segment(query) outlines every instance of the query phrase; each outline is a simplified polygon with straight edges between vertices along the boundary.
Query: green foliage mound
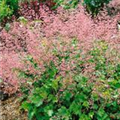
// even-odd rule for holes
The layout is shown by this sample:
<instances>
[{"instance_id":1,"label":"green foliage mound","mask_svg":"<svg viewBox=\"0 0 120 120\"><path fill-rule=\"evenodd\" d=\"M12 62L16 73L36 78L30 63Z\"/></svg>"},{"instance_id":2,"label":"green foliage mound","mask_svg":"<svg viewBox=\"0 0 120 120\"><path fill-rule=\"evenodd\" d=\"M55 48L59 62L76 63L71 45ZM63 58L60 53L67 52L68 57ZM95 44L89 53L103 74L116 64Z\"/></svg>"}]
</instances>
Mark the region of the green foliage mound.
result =
<instances>
[{"instance_id":1,"label":"green foliage mound","mask_svg":"<svg viewBox=\"0 0 120 120\"><path fill-rule=\"evenodd\" d=\"M18 4L18 0L0 0L0 22L1 22L5 19L9 19L13 14L17 14L18 8L19 8Z\"/></svg>"},{"instance_id":2,"label":"green foliage mound","mask_svg":"<svg viewBox=\"0 0 120 120\"><path fill-rule=\"evenodd\" d=\"M20 1L18 0L6 0L6 4L11 8L9 9L12 9L14 14L16 14L18 10L19 6L18 2Z\"/></svg>"},{"instance_id":3,"label":"green foliage mound","mask_svg":"<svg viewBox=\"0 0 120 120\"><path fill-rule=\"evenodd\" d=\"M21 109L27 110L29 120L74 120L120 120L120 62L116 56L117 52L113 51L105 42L101 41L97 43L98 45L93 48L88 54L83 54L75 49L78 42L74 41L70 44L74 47L74 56L71 57L71 52L68 48L67 51L61 51L55 48L53 51L58 59L59 65L52 61L51 59L49 63L45 63L44 67L44 71L42 73L40 67L31 56L27 56L27 61L29 61L36 71L39 71L36 73L29 73L29 70L19 70L19 76L28 81L21 84L21 88L23 95L21 98L22 102ZM74 69L67 71L65 75L60 75L61 71L59 68L63 60L67 63L72 60L73 61L78 61L73 63ZM37 75L39 72L42 75Z\"/></svg>"},{"instance_id":4,"label":"green foliage mound","mask_svg":"<svg viewBox=\"0 0 120 120\"><path fill-rule=\"evenodd\" d=\"M4 20L3 19L12 15L13 11L13 10L10 9L9 6L7 6L5 1L0 1L0 22Z\"/></svg>"},{"instance_id":5,"label":"green foliage mound","mask_svg":"<svg viewBox=\"0 0 120 120\"><path fill-rule=\"evenodd\" d=\"M94 16L98 14L100 10L105 6L103 5L106 5L111 1L113 0L84 0L84 3L83 3L86 7L87 11L93 15Z\"/></svg>"}]
</instances>

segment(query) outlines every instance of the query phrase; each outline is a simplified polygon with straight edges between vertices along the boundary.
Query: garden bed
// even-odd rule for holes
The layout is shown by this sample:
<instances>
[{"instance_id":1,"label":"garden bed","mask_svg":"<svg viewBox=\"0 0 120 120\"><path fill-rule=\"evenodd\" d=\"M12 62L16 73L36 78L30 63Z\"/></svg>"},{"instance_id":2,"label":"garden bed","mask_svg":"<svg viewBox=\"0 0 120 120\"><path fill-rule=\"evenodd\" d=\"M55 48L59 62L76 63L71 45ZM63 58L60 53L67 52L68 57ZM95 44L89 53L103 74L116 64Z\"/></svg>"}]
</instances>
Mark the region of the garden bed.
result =
<instances>
[{"instance_id":1,"label":"garden bed","mask_svg":"<svg viewBox=\"0 0 120 120\"><path fill-rule=\"evenodd\" d=\"M20 9L20 13L22 17L14 21L7 26L8 28L4 27L4 28L0 30L0 67L1 65L0 72L0 80L2 80L4 86L3 86L2 90L10 96L7 100L0 102L0 120L27 120L27 116L26 113L22 113L19 108L20 104L19 97L14 93L20 92L20 88L21 82L18 78L17 73L14 69L16 68L23 69L27 68L23 61L27 55L31 55L39 64L44 72L43 61L38 60L41 58L47 63L51 60L54 60L51 51L53 47L52 44L55 44L60 50L60 44L56 42L62 40L68 43L73 39L78 39L78 47L83 50L83 54L87 52L93 47L94 41L104 40L113 48L118 52L120 49L120 29L118 25L120 21L120 0L113 0L109 5L108 10L103 11L95 18L91 18L91 16L85 12L85 9L80 5L75 9L65 10L60 7L55 11L51 11L47 6L40 7L37 11L40 11L36 13L32 6L26 6L26 4ZM84 69L84 73L86 76L90 73L89 69ZM61 68L63 71L67 69L68 66L63 65ZM30 65L31 72L36 73ZM110 15L107 15L109 11ZM65 49L63 46L63 50ZM64 71L62 74L64 75Z\"/></svg>"}]
</instances>

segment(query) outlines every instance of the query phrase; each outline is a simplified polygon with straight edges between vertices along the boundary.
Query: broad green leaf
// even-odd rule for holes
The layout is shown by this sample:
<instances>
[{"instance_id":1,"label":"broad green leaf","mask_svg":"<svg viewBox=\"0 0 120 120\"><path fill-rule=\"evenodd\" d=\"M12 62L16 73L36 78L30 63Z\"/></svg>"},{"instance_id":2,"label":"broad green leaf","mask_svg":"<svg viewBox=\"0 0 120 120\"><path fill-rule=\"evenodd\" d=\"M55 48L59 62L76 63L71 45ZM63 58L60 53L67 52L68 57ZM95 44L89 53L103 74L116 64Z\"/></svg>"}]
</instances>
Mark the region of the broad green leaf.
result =
<instances>
[{"instance_id":1,"label":"broad green leaf","mask_svg":"<svg viewBox=\"0 0 120 120\"><path fill-rule=\"evenodd\" d=\"M80 120L92 120L88 115L84 114L82 114L79 119Z\"/></svg>"},{"instance_id":2,"label":"broad green leaf","mask_svg":"<svg viewBox=\"0 0 120 120\"><path fill-rule=\"evenodd\" d=\"M74 115L79 115L80 117L81 113L81 107L82 109L81 103L80 105L78 101L78 103L74 101L71 103L71 104L69 109L71 113L76 114Z\"/></svg>"},{"instance_id":3,"label":"broad green leaf","mask_svg":"<svg viewBox=\"0 0 120 120\"><path fill-rule=\"evenodd\" d=\"M24 101L21 106L20 108L22 109L29 110L31 108L32 104L27 102L28 101Z\"/></svg>"},{"instance_id":4,"label":"broad green leaf","mask_svg":"<svg viewBox=\"0 0 120 120\"><path fill-rule=\"evenodd\" d=\"M36 95L38 96L35 95L30 97L29 96L30 101L34 104L35 104L36 107L38 107L42 105L43 103L43 98L42 100L41 96Z\"/></svg>"},{"instance_id":5,"label":"broad green leaf","mask_svg":"<svg viewBox=\"0 0 120 120\"><path fill-rule=\"evenodd\" d=\"M48 110L48 115L51 117L54 112L52 111L54 110Z\"/></svg>"},{"instance_id":6,"label":"broad green leaf","mask_svg":"<svg viewBox=\"0 0 120 120\"><path fill-rule=\"evenodd\" d=\"M4 82L2 81L4 80L0 79L0 83Z\"/></svg>"}]
</instances>

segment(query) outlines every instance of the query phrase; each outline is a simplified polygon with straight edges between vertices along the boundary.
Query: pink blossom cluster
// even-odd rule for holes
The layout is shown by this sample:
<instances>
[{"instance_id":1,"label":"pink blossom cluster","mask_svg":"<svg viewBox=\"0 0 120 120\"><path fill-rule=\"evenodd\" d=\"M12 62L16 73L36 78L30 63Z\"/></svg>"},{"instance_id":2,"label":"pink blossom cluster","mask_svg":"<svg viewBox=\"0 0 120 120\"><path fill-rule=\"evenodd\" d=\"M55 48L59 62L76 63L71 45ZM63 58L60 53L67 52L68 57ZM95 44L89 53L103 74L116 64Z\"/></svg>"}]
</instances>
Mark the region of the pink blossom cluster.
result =
<instances>
[{"instance_id":1,"label":"pink blossom cluster","mask_svg":"<svg viewBox=\"0 0 120 120\"><path fill-rule=\"evenodd\" d=\"M13 93L18 90L19 84L18 84L19 82L16 75L14 71L14 68L24 68L24 63L22 61L22 57L23 57L28 53L28 49L30 53L29 45L30 46L28 43L30 42L30 40L29 38L31 37L31 39L35 40L36 39L30 36L29 35L30 33L28 32L27 27L26 27L19 23L15 22L14 23L10 25L13 26L9 29L12 29L8 32L4 30L1 31L0 36L0 77L4 82L4 86L5 86L4 90L9 93ZM32 47L36 44L30 43L33 44Z\"/></svg>"}]
</instances>

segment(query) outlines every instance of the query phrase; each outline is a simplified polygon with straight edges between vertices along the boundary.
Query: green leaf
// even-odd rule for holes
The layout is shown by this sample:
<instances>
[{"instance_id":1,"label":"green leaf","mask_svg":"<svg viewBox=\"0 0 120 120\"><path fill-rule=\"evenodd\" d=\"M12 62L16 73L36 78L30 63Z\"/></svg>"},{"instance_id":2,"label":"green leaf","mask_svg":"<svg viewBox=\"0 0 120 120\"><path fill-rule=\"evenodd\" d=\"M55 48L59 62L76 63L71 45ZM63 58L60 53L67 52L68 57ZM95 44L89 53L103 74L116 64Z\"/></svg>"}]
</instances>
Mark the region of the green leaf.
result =
<instances>
[{"instance_id":1,"label":"green leaf","mask_svg":"<svg viewBox=\"0 0 120 120\"><path fill-rule=\"evenodd\" d=\"M59 109L58 110L59 114L62 116L68 116L69 114L68 109L64 106L63 106Z\"/></svg>"},{"instance_id":2,"label":"green leaf","mask_svg":"<svg viewBox=\"0 0 120 120\"><path fill-rule=\"evenodd\" d=\"M48 110L48 115L51 117L54 112L52 111L54 110Z\"/></svg>"},{"instance_id":3,"label":"green leaf","mask_svg":"<svg viewBox=\"0 0 120 120\"><path fill-rule=\"evenodd\" d=\"M27 102L28 101L24 101L23 103L22 101L22 104L20 108L21 109L29 110L31 108L32 104Z\"/></svg>"},{"instance_id":4,"label":"green leaf","mask_svg":"<svg viewBox=\"0 0 120 120\"><path fill-rule=\"evenodd\" d=\"M99 99L99 98L98 94L94 93L93 92L91 96L93 101L98 101Z\"/></svg>"},{"instance_id":5,"label":"green leaf","mask_svg":"<svg viewBox=\"0 0 120 120\"><path fill-rule=\"evenodd\" d=\"M99 108L98 112L97 113L97 118L100 120L101 119L102 120L106 120L108 117L107 113L105 112L103 108Z\"/></svg>"},{"instance_id":6,"label":"green leaf","mask_svg":"<svg viewBox=\"0 0 120 120\"><path fill-rule=\"evenodd\" d=\"M83 104L83 106L89 108L89 102L88 101L84 101Z\"/></svg>"},{"instance_id":7,"label":"green leaf","mask_svg":"<svg viewBox=\"0 0 120 120\"><path fill-rule=\"evenodd\" d=\"M81 103L80 105L78 101L78 103L74 101L71 103L71 104L69 109L71 113L76 114L74 115L79 115L80 117L81 113L81 107L82 109Z\"/></svg>"},{"instance_id":8,"label":"green leaf","mask_svg":"<svg viewBox=\"0 0 120 120\"><path fill-rule=\"evenodd\" d=\"M72 95L72 93L71 93L67 90L63 92L64 96L64 99L68 101L71 99Z\"/></svg>"},{"instance_id":9,"label":"green leaf","mask_svg":"<svg viewBox=\"0 0 120 120\"><path fill-rule=\"evenodd\" d=\"M6 23L5 28L6 31L8 32L10 29L11 25L8 23Z\"/></svg>"},{"instance_id":10,"label":"green leaf","mask_svg":"<svg viewBox=\"0 0 120 120\"><path fill-rule=\"evenodd\" d=\"M33 120L33 118L35 115L36 111L36 107L31 109L28 111L28 116L29 120Z\"/></svg>"},{"instance_id":11,"label":"green leaf","mask_svg":"<svg viewBox=\"0 0 120 120\"><path fill-rule=\"evenodd\" d=\"M32 103L35 104L36 107L38 107L42 105L43 103L43 98L42 100L41 96L32 95L34 96L30 96L29 98Z\"/></svg>"},{"instance_id":12,"label":"green leaf","mask_svg":"<svg viewBox=\"0 0 120 120\"><path fill-rule=\"evenodd\" d=\"M52 87L56 92L58 88L58 80L53 80L52 83Z\"/></svg>"},{"instance_id":13,"label":"green leaf","mask_svg":"<svg viewBox=\"0 0 120 120\"><path fill-rule=\"evenodd\" d=\"M79 119L80 120L91 120L91 119L88 115L84 114L82 114Z\"/></svg>"},{"instance_id":14,"label":"green leaf","mask_svg":"<svg viewBox=\"0 0 120 120\"><path fill-rule=\"evenodd\" d=\"M120 83L117 83L114 85L116 89L119 89L120 87Z\"/></svg>"},{"instance_id":15,"label":"green leaf","mask_svg":"<svg viewBox=\"0 0 120 120\"><path fill-rule=\"evenodd\" d=\"M4 80L0 79L0 83L4 82L2 81Z\"/></svg>"},{"instance_id":16,"label":"green leaf","mask_svg":"<svg viewBox=\"0 0 120 120\"><path fill-rule=\"evenodd\" d=\"M22 16L18 18L19 21L25 25L28 23L28 20Z\"/></svg>"},{"instance_id":17,"label":"green leaf","mask_svg":"<svg viewBox=\"0 0 120 120\"><path fill-rule=\"evenodd\" d=\"M48 97L48 102L54 103L58 102L57 96L50 94Z\"/></svg>"},{"instance_id":18,"label":"green leaf","mask_svg":"<svg viewBox=\"0 0 120 120\"><path fill-rule=\"evenodd\" d=\"M97 110L98 109L98 105L96 104L94 104L93 107L94 110Z\"/></svg>"},{"instance_id":19,"label":"green leaf","mask_svg":"<svg viewBox=\"0 0 120 120\"><path fill-rule=\"evenodd\" d=\"M89 114L88 114L90 118L92 118L93 120L94 112L92 111L91 110Z\"/></svg>"},{"instance_id":20,"label":"green leaf","mask_svg":"<svg viewBox=\"0 0 120 120\"><path fill-rule=\"evenodd\" d=\"M86 94L82 93L78 93L78 95L77 93L75 97L76 101L82 102L82 103L87 100L87 98Z\"/></svg>"},{"instance_id":21,"label":"green leaf","mask_svg":"<svg viewBox=\"0 0 120 120\"><path fill-rule=\"evenodd\" d=\"M82 84L86 84L86 83L88 80L88 78L87 78L82 75L76 75L75 77L75 81L78 82L80 82Z\"/></svg>"},{"instance_id":22,"label":"green leaf","mask_svg":"<svg viewBox=\"0 0 120 120\"><path fill-rule=\"evenodd\" d=\"M38 97L42 99L46 99L49 93L48 92L49 88L46 88L44 84L41 88L38 88L38 87L33 90L33 94L34 94Z\"/></svg>"}]
</instances>

